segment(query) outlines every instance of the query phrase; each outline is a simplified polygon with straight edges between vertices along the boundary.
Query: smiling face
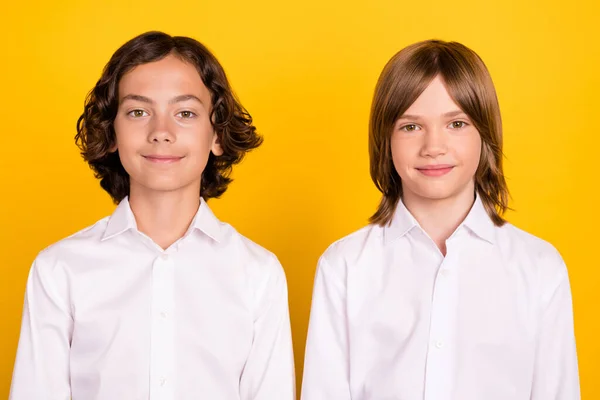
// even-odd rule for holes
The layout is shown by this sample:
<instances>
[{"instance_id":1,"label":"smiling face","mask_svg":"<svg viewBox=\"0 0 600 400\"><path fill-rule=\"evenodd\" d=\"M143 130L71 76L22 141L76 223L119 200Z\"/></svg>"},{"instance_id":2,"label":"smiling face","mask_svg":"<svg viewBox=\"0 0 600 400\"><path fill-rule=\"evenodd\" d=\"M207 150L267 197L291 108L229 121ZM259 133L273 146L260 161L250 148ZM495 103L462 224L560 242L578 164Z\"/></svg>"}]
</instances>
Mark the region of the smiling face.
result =
<instances>
[{"instance_id":1,"label":"smiling face","mask_svg":"<svg viewBox=\"0 0 600 400\"><path fill-rule=\"evenodd\" d=\"M131 193L137 189L156 191L174 191L193 188L199 196L202 174L207 164L211 150L215 155L223 154L210 120L211 96L195 67L173 55L169 55L158 61L140 65L123 75L119 83L119 107L114 123L116 142L114 150L118 150L121 163L129 175Z\"/></svg>"},{"instance_id":2,"label":"smiling face","mask_svg":"<svg viewBox=\"0 0 600 400\"><path fill-rule=\"evenodd\" d=\"M450 96L441 78L437 76L417 99L395 123L390 143L394 167L401 179L403 197L426 200L440 200L461 196L468 192L473 196L475 189L474 177L480 161L482 143L480 135L468 116L461 110Z\"/></svg>"}]
</instances>

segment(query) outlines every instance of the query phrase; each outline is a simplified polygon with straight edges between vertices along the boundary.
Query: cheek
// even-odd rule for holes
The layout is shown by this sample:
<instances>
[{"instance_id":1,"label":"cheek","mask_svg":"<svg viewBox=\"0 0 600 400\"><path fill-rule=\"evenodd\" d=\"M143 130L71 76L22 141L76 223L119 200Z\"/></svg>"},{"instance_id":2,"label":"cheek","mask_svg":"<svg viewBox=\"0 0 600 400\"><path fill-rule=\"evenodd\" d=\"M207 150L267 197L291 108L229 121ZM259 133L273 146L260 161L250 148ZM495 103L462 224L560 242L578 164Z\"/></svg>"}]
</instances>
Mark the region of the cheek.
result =
<instances>
[{"instance_id":1,"label":"cheek","mask_svg":"<svg viewBox=\"0 0 600 400\"><path fill-rule=\"evenodd\" d=\"M122 137L126 135L123 134L131 129L131 124L126 121L124 117L119 113L115 119L113 123L113 126L117 140L122 140Z\"/></svg>"},{"instance_id":2,"label":"cheek","mask_svg":"<svg viewBox=\"0 0 600 400\"><path fill-rule=\"evenodd\" d=\"M404 139L392 137L390 145L394 166L398 174L402 177L413 162L416 155L418 155L418 149L414 140Z\"/></svg>"},{"instance_id":3,"label":"cheek","mask_svg":"<svg viewBox=\"0 0 600 400\"><path fill-rule=\"evenodd\" d=\"M212 133L203 129L198 131L190 132L186 135L181 135L178 139L178 147L184 149L193 162L194 168L205 168L207 162L209 157L212 146Z\"/></svg>"},{"instance_id":4,"label":"cheek","mask_svg":"<svg viewBox=\"0 0 600 400\"><path fill-rule=\"evenodd\" d=\"M114 122L115 141L119 148L119 151L122 152L126 150L131 144L131 142L134 137L132 134L132 127L122 120L121 118L117 117Z\"/></svg>"},{"instance_id":5,"label":"cheek","mask_svg":"<svg viewBox=\"0 0 600 400\"><path fill-rule=\"evenodd\" d=\"M468 137L462 138L465 140L461 140L457 149L461 159L464 164L469 170L469 171L474 173L477 169L481 155L481 147L482 143L478 132L474 132L473 134Z\"/></svg>"},{"instance_id":6,"label":"cheek","mask_svg":"<svg viewBox=\"0 0 600 400\"><path fill-rule=\"evenodd\" d=\"M193 135L190 136L190 144L197 152L209 154L208 153L212 147L214 135L211 125L207 123L203 123L194 129Z\"/></svg>"},{"instance_id":7,"label":"cheek","mask_svg":"<svg viewBox=\"0 0 600 400\"><path fill-rule=\"evenodd\" d=\"M115 137L115 150L118 150L121 161L126 170L132 167L136 162L139 149L145 145L146 139L146 135L141 129L126 122L115 119L114 125Z\"/></svg>"},{"instance_id":8,"label":"cheek","mask_svg":"<svg viewBox=\"0 0 600 400\"><path fill-rule=\"evenodd\" d=\"M115 136L116 140L115 140L117 148L120 154L124 155L129 154L136 151L137 146L136 145L136 138L131 135L123 134L119 134L115 132Z\"/></svg>"}]
</instances>

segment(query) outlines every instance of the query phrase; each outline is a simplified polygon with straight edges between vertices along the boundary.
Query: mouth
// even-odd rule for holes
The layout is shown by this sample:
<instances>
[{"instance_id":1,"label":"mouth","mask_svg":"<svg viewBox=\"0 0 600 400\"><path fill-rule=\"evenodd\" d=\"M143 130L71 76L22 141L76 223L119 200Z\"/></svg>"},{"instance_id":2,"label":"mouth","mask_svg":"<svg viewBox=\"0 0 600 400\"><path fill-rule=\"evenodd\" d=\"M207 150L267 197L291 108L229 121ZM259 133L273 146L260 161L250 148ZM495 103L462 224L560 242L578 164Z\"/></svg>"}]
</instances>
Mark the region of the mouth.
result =
<instances>
[{"instance_id":1,"label":"mouth","mask_svg":"<svg viewBox=\"0 0 600 400\"><path fill-rule=\"evenodd\" d=\"M163 164L168 164L177 162L184 158L183 156L160 155L144 155L143 157L147 160L154 163Z\"/></svg>"},{"instance_id":2,"label":"mouth","mask_svg":"<svg viewBox=\"0 0 600 400\"><path fill-rule=\"evenodd\" d=\"M445 175L450 172L451 172L454 167L453 165L443 164L438 164L436 165L430 165L416 168L419 172L426 176L433 177L437 177Z\"/></svg>"}]
</instances>

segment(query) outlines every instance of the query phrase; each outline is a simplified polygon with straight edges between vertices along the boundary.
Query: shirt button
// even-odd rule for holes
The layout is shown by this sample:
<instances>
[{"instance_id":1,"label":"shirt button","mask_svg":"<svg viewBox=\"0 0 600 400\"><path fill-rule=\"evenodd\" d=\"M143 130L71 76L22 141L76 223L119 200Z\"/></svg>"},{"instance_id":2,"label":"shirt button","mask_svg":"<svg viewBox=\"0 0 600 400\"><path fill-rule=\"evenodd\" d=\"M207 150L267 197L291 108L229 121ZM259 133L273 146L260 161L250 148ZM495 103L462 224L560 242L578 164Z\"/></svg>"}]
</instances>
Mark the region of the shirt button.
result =
<instances>
[{"instance_id":1,"label":"shirt button","mask_svg":"<svg viewBox=\"0 0 600 400\"><path fill-rule=\"evenodd\" d=\"M443 346L444 345L442 341L437 341L435 344L436 348L441 349Z\"/></svg>"},{"instance_id":2,"label":"shirt button","mask_svg":"<svg viewBox=\"0 0 600 400\"><path fill-rule=\"evenodd\" d=\"M160 385L160 386L164 386L166 384L167 380L165 377L161 377L159 381Z\"/></svg>"},{"instance_id":3,"label":"shirt button","mask_svg":"<svg viewBox=\"0 0 600 400\"><path fill-rule=\"evenodd\" d=\"M167 254L163 254L159 257L164 261L168 261L169 259L169 255Z\"/></svg>"},{"instance_id":4,"label":"shirt button","mask_svg":"<svg viewBox=\"0 0 600 400\"><path fill-rule=\"evenodd\" d=\"M440 276L443 278L448 277L449 273L450 273L449 270L445 269L441 269L443 270L440 270Z\"/></svg>"},{"instance_id":5,"label":"shirt button","mask_svg":"<svg viewBox=\"0 0 600 400\"><path fill-rule=\"evenodd\" d=\"M160 314L161 318L166 319L167 319L168 315L166 312L161 312Z\"/></svg>"}]
</instances>

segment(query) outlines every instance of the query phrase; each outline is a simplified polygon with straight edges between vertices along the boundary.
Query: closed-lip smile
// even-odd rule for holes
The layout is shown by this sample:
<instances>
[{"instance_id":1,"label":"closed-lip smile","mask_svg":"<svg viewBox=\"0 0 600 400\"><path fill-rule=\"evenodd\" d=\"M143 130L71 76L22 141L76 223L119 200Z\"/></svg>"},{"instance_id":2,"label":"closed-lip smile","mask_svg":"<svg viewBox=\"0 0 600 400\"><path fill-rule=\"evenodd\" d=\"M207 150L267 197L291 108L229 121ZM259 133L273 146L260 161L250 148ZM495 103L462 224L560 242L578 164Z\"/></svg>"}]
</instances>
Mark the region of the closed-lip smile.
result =
<instances>
[{"instance_id":1,"label":"closed-lip smile","mask_svg":"<svg viewBox=\"0 0 600 400\"><path fill-rule=\"evenodd\" d=\"M151 162L158 163L173 163L179 161L183 158L185 158L183 156L167 155L150 154L148 155L143 155L144 158Z\"/></svg>"},{"instance_id":2,"label":"closed-lip smile","mask_svg":"<svg viewBox=\"0 0 600 400\"><path fill-rule=\"evenodd\" d=\"M433 165L428 165L415 168L424 175L434 177L442 176L450 172L455 166L448 164L431 164Z\"/></svg>"}]
</instances>

